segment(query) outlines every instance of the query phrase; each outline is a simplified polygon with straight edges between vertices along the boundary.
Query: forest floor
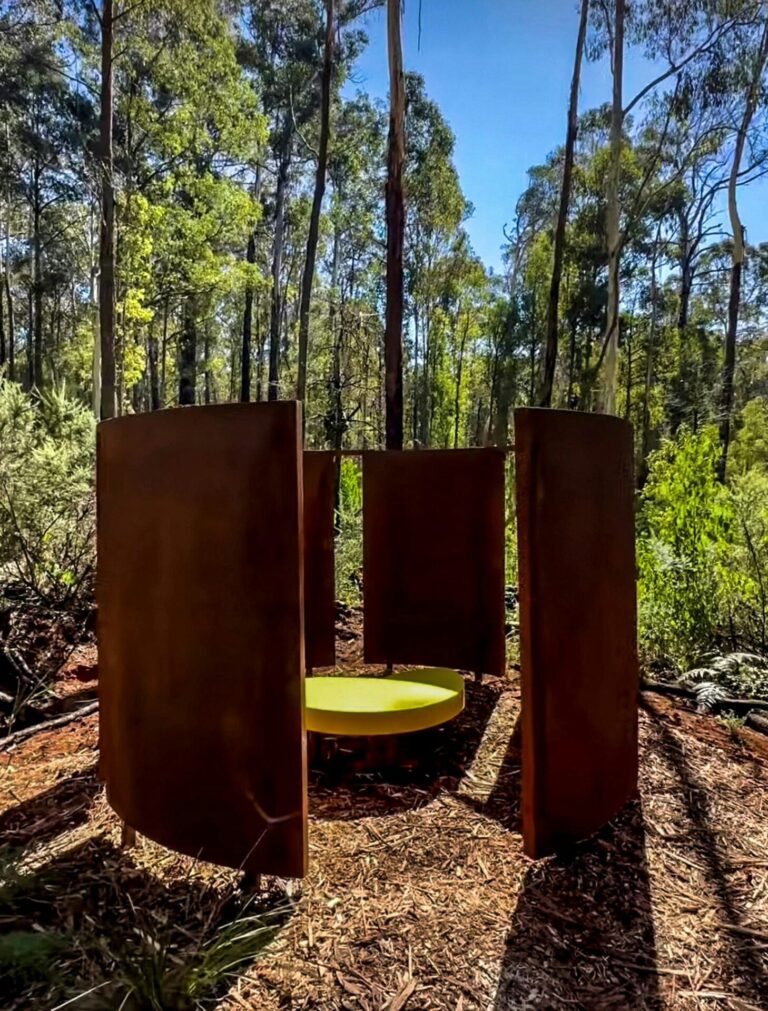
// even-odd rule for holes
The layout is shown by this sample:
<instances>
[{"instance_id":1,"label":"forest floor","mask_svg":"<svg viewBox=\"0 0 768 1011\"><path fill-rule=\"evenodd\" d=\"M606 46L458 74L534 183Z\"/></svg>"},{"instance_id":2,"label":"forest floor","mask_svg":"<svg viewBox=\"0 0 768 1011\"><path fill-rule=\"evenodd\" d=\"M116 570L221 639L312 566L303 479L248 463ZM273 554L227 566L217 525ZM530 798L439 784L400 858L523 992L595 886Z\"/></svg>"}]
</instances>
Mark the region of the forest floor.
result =
<instances>
[{"instance_id":1,"label":"forest floor","mask_svg":"<svg viewBox=\"0 0 768 1011\"><path fill-rule=\"evenodd\" d=\"M768 1008L768 739L655 696L642 695L640 712L641 792L613 823L567 856L535 862L523 856L520 829L519 687L514 670L509 681L467 682L466 712L433 737L429 760L419 772L387 779L365 776L333 782L315 773L310 777L310 870L260 956L238 976L212 982L210 991L194 990L202 1006L224 1009L354 1011L511 1011L515 1009ZM0 898L0 940L10 932L53 931L64 937L53 980L18 975L0 983L4 1008L52 1008L72 992L99 988L67 1008L119 1008L117 978L122 971L124 993L151 962L180 981L200 959L202 939L215 930L236 890L237 875L180 857L140 836L134 848L121 850L119 820L109 808L97 776L97 718L94 714L62 728L42 731L0 756L0 837L3 841ZM86 686L95 651L79 651L73 681ZM353 627L342 646L344 667L359 662L359 640Z\"/></svg>"}]
</instances>

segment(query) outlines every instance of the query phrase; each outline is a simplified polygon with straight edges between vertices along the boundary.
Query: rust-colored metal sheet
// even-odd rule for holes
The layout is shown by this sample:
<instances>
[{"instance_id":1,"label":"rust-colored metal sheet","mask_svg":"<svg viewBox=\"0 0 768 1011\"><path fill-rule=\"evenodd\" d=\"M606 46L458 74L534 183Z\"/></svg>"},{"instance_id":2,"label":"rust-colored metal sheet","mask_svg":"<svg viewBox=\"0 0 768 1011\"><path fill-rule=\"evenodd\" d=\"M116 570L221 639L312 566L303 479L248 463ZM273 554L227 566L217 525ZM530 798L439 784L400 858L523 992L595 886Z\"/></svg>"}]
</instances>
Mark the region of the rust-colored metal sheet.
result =
<instances>
[{"instance_id":1,"label":"rust-colored metal sheet","mask_svg":"<svg viewBox=\"0 0 768 1011\"><path fill-rule=\"evenodd\" d=\"M303 687L302 457L300 412L295 402L172 409L107 421L98 430L98 625L100 680L100 741L109 802L129 825L172 849L256 873L302 876L307 860L307 809Z\"/></svg>"},{"instance_id":2,"label":"rust-colored metal sheet","mask_svg":"<svg viewBox=\"0 0 768 1011\"><path fill-rule=\"evenodd\" d=\"M504 453L495 449L366 452L363 456L364 598L364 650L366 662L428 664L502 675L505 669L504 540Z\"/></svg>"},{"instance_id":3,"label":"rust-colored metal sheet","mask_svg":"<svg viewBox=\"0 0 768 1011\"><path fill-rule=\"evenodd\" d=\"M334 519L336 462L334 451L304 451L304 555L305 589L305 657L308 668L335 665L335 577L334 554Z\"/></svg>"},{"instance_id":4,"label":"rust-colored metal sheet","mask_svg":"<svg viewBox=\"0 0 768 1011\"><path fill-rule=\"evenodd\" d=\"M633 502L634 489L632 428L628 423L614 417L541 409L522 409L515 411L515 430L522 678L523 778L523 833L526 853L537 858L586 837L610 819L636 791L638 769L636 611Z\"/></svg>"}]
</instances>

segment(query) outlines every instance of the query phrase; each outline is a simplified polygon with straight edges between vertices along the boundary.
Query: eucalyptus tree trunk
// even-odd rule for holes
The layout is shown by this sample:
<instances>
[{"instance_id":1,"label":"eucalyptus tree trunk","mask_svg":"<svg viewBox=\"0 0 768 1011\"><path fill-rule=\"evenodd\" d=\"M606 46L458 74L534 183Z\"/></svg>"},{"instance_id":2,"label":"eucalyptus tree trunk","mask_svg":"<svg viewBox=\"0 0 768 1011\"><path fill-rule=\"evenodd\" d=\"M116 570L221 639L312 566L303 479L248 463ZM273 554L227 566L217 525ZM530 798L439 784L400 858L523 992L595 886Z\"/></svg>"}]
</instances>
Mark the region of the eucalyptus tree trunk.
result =
<instances>
[{"instance_id":1,"label":"eucalyptus tree trunk","mask_svg":"<svg viewBox=\"0 0 768 1011\"><path fill-rule=\"evenodd\" d=\"M461 393L464 359L469 327L469 320L467 316L465 320L461 339L459 345L456 374L456 384L454 404L454 437L453 442L454 448L458 448L459 441L461 399Z\"/></svg>"},{"instance_id":2,"label":"eucalyptus tree trunk","mask_svg":"<svg viewBox=\"0 0 768 1011\"><path fill-rule=\"evenodd\" d=\"M215 402L215 392L213 386L213 378L211 368L211 346L210 323L207 322L204 329L203 342L203 359L204 381L204 404L209 405Z\"/></svg>"},{"instance_id":3,"label":"eucalyptus tree trunk","mask_svg":"<svg viewBox=\"0 0 768 1011\"><path fill-rule=\"evenodd\" d=\"M581 12L570 94L567 128L559 208L554 238L553 265L547 313L545 353L538 402L540 406L549 407L551 403L558 348L559 301L564 255L566 227L569 209L575 149L578 131L578 102L580 75L588 20L589 0L581 0Z\"/></svg>"},{"instance_id":4,"label":"eucalyptus tree trunk","mask_svg":"<svg viewBox=\"0 0 768 1011\"><path fill-rule=\"evenodd\" d=\"M324 54L321 82L321 109L320 132L316 173L301 289L299 313L297 400L305 401L307 369L310 306L315 268L321 211L326 182L330 125L330 103L333 56L334 0L326 0L326 28Z\"/></svg>"},{"instance_id":5,"label":"eucalyptus tree trunk","mask_svg":"<svg viewBox=\"0 0 768 1011\"><path fill-rule=\"evenodd\" d=\"M33 173L32 196L33 200L32 217L33 275L32 282L33 292L34 318L32 366L30 374L30 387L43 388L43 306L42 253L41 220L42 208L41 175L39 163L36 158Z\"/></svg>"},{"instance_id":6,"label":"eucalyptus tree trunk","mask_svg":"<svg viewBox=\"0 0 768 1011\"><path fill-rule=\"evenodd\" d=\"M4 300L4 292L2 287L0 287L0 365L5 365L7 358L7 349ZM0 253L0 279L4 274L4 267L2 261L2 253Z\"/></svg>"},{"instance_id":7,"label":"eucalyptus tree trunk","mask_svg":"<svg viewBox=\"0 0 768 1011\"><path fill-rule=\"evenodd\" d=\"M167 296L164 300L163 313L163 323L160 356L160 385L159 392L161 409L165 404L166 390L168 338L169 306L169 300Z\"/></svg>"},{"instance_id":8,"label":"eucalyptus tree trunk","mask_svg":"<svg viewBox=\"0 0 768 1011\"><path fill-rule=\"evenodd\" d=\"M680 248L679 262L681 279L677 326L678 332L682 341L688 324L693 281L692 250L689 223L685 213L681 213L679 217L679 237L678 244Z\"/></svg>"},{"instance_id":9,"label":"eucalyptus tree trunk","mask_svg":"<svg viewBox=\"0 0 768 1011\"><path fill-rule=\"evenodd\" d=\"M338 285L340 238L338 227L334 226L332 257L328 311L328 329L332 343L331 369L328 381L329 406L325 424L327 441L332 448L338 450L342 449L345 427L341 368L342 362L343 316L341 321L341 325L337 325L337 301L339 294Z\"/></svg>"},{"instance_id":10,"label":"eucalyptus tree trunk","mask_svg":"<svg viewBox=\"0 0 768 1011\"><path fill-rule=\"evenodd\" d=\"M390 95L390 105L386 197L387 246L386 257L386 312L384 345L385 387L385 440L387 449L403 449L403 379L402 375L403 277L403 259L405 220L403 189L403 175L405 155L405 95L402 50L400 0L387 0L388 12L388 40Z\"/></svg>"},{"instance_id":11,"label":"eucalyptus tree trunk","mask_svg":"<svg viewBox=\"0 0 768 1011\"><path fill-rule=\"evenodd\" d=\"M101 356L100 333L99 288L99 273L98 256L96 250L95 207L92 202L90 210L89 221L89 307L91 322L92 344L93 351L92 360L92 409L94 417L98 421L101 417Z\"/></svg>"},{"instance_id":12,"label":"eucalyptus tree trunk","mask_svg":"<svg viewBox=\"0 0 768 1011\"><path fill-rule=\"evenodd\" d=\"M253 315L253 284L249 277L246 285L244 303L241 354L241 370L240 401L245 402L250 401L251 378L252 319ZM256 255L256 246L255 231L251 230L248 240L246 255L246 261L249 266L255 265Z\"/></svg>"},{"instance_id":13,"label":"eucalyptus tree trunk","mask_svg":"<svg viewBox=\"0 0 768 1011\"><path fill-rule=\"evenodd\" d=\"M194 405L196 397L196 385L197 331L196 308L193 296L188 296L183 304L181 329L179 340L179 405Z\"/></svg>"},{"instance_id":14,"label":"eucalyptus tree trunk","mask_svg":"<svg viewBox=\"0 0 768 1011\"><path fill-rule=\"evenodd\" d=\"M5 241L5 262L3 274L3 281L6 295L7 311L8 377L11 381L15 380L15 345L14 306L11 282L10 264L11 244L11 209L10 176L7 181L6 192ZM6 147L10 150L10 128L6 122Z\"/></svg>"},{"instance_id":15,"label":"eucalyptus tree trunk","mask_svg":"<svg viewBox=\"0 0 768 1011\"><path fill-rule=\"evenodd\" d=\"M148 368L149 390L149 404L150 410L154 411L161 408L160 387L159 371L158 366L159 352L158 339L152 324L150 332L147 338L147 352Z\"/></svg>"},{"instance_id":16,"label":"eucalyptus tree trunk","mask_svg":"<svg viewBox=\"0 0 768 1011\"><path fill-rule=\"evenodd\" d=\"M103 0L101 15L101 74L99 156L101 195L100 251L99 260L99 310L101 373L101 399L100 412L103 420L117 415L115 352L115 241L114 235L115 213L115 198L113 174L113 47L114 13L113 0Z\"/></svg>"},{"instance_id":17,"label":"eucalyptus tree trunk","mask_svg":"<svg viewBox=\"0 0 768 1011\"><path fill-rule=\"evenodd\" d=\"M608 175L606 199L606 233L608 257L608 288L606 322L606 330L604 338L604 367L601 401L601 411L610 414L614 413L617 389L620 295L620 262L622 239L620 228L619 194L622 146L623 108L623 68L625 0L615 0L615 8L612 68L613 90L610 129L610 165Z\"/></svg>"},{"instance_id":18,"label":"eucalyptus tree trunk","mask_svg":"<svg viewBox=\"0 0 768 1011\"><path fill-rule=\"evenodd\" d=\"M277 400L279 395L279 377L280 335L282 312L281 282L284 242L285 213L288 179L291 158L292 136L290 122L286 119L284 147L279 161L275 202L275 229L271 275L272 283L269 342L268 401Z\"/></svg>"},{"instance_id":19,"label":"eucalyptus tree trunk","mask_svg":"<svg viewBox=\"0 0 768 1011\"><path fill-rule=\"evenodd\" d=\"M749 84L744 110L737 134L728 186L728 209L733 239L728 316L719 410L721 452L717 468L717 476L721 483L725 481L731 433L731 422L736 354L736 346L743 266L746 254L743 227L738 210L737 191L742 159L750 126L757 106L768 50L768 20L767 16Z\"/></svg>"},{"instance_id":20,"label":"eucalyptus tree trunk","mask_svg":"<svg viewBox=\"0 0 768 1011\"><path fill-rule=\"evenodd\" d=\"M639 465L637 469L639 486L643 485L647 477L648 468L647 461L651 448L651 424L650 401L654 375L657 328L658 296L657 271L657 261L661 226L658 227L651 263L650 309L651 313L646 348L645 376L644 383L640 456Z\"/></svg>"}]
</instances>

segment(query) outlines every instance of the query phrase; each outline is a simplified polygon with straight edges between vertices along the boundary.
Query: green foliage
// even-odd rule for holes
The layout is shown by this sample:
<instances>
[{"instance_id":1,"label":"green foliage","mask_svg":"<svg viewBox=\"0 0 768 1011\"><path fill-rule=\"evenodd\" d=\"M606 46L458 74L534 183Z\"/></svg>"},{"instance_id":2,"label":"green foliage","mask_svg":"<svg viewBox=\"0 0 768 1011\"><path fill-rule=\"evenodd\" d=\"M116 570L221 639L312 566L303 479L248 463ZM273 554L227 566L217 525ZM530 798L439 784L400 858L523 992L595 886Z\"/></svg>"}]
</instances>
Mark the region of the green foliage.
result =
<instances>
[{"instance_id":1,"label":"green foliage","mask_svg":"<svg viewBox=\"0 0 768 1011\"><path fill-rule=\"evenodd\" d=\"M8 906L21 894L28 891L33 887L34 877L26 873L22 867L23 851L10 847L1 847L0 852L0 906Z\"/></svg>"},{"instance_id":2,"label":"green foliage","mask_svg":"<svg viewBox=\"0 0 768 1011\"><path fill-rule=\"evenodd\" d=\"M94 563L94 531L95 519L93 492L95 445L93 420L85 408L61 392L50 392L41 397L23 392L16 384L0 379L0 444L4 447L0 459L0 578L4 583L18 582L47 602L62 604L88 591Z\"/></svg>"},{"instance_id":3,"label":"green foliage","mask_svg":"<svg viewBox=\"0 0 768 1011\"><path fill-rule=\"evenodd\" d=\"M739 739L741 730L744 728L746 718L737 716L734 712L729 711L717 717L717 719L731 735L734 739Z\"/></svg>"},{"instance_id":4,"label":"green foliage","mask_svg":"<svg viewBox=\"0 0 768 1011\"><path fill-rule=\"evenodd\" d=\"M346 604L355 605L361 602L362 594L362 470L359 461L351 458L342 458L340 472L339 495L339 508L337 520L338 534L336 541L336 597Z\"/></svg>"},{"instance_id":5,"label":"green foliage","mask_svg":"<svg viewBox=\"0 0 768 1011\"><path fill-rule=\"evenodd\" d=\"M752 399L745 404L741 413L738 431L731 450L730 461L731 474L744 474L752 468L759 468L768 474L768 401L763 397Z\"/></svg>"},{"instance_id":6,"label":"green foliage","mask_svg":"<svg viewBox=\"0 0 768 1011\"><path fill-rule=\"evenodd\" d=\"M95 991L95 1007L105 1009L122 1008L126 1011L193 1011L217 1005L223 992L236 981L241 972L254 961L273 939L290 912L290 907L285 905L266 910L252 911L247 904L238 915L217 927L211 926L192 938L178 936L172 924L159 925L150 917L141 917L119 950L104 953L110 966L108 985Z\"/></svg>"},{"instance_id":7,"label":"green foliage","mask_svg":"<svg viewBox=\"0 0 768 1011\"><path fill-rule=\"evenodd\" d=\"M683 681L696 688L698 697L709 707L720 700L729 696L762 699L768 699L768 658L754 654L733 652L725 655L707 654L702 657L700 666L683 674Z\"/></svg>"},{"instance_id":8,"label":"green foliage","mask_svg":"<svg viewBox=\"0 0 768 1011\"><path fill-rule=\"evenodd\" d=\"M736 586L737 591L733 596L731 623L741 630L741 638L748 644L753 644L765 653L768 646L768 471L754 468L734 479L729 487L735 522L734 536L729 557L727 586Z\"/></svg>"},{"instance_id":9,"label":"green foliage","mask_svg":"<svg viewBox=\"0 0 768 1011\"><path fill-rule=\"evenodd\" d=\"M56 961L66 944L66 939L60 935L46 931L29 930L31 931L16 931L0 934L0 985L4 984L9 987L18 987L36 981L52 978L56 973Z\"/></svg>"},{"instance_id":10,"label":"green foliage","mask_svg":"<svg viewBox=\"0 0 768 1011\"><path fill-rule=\"evenodd\" d=\"M728 643L732 651L747 648L765 652L768 620L768 474L759 469L749 470L724 487L714 478L719 449L716 432L707 428L696 434L683 430L676 440L667 440L650 458L648 479L642 496L638 543L640 635L646 661L666 662L681 672L694 667L691 677L722 683L736 694L762 694L768 690L760 665L732 663L732 659L713 666L698 662L715 643ZM743 655L731 652L731 658Z\"/></svg>"},{"instance_id":11,"label":"green foliage","mask_svg":"<svg viewBox=\"0 0 768 1011\"><path fill-rule=\"evenodd\" d=\"M708 429L696 435L684 430L677 441L668 440L650 459L648 480L643 493L640 520L641 534L638 544L640 633L642 646L647 655L666 659L679 668L690 666L702 650L713 640L718 625L720 588L718 577L722 559L722 548L732 520L727 494L714 477L718 451L716 433Z\"/></svg>"}]
</instances>

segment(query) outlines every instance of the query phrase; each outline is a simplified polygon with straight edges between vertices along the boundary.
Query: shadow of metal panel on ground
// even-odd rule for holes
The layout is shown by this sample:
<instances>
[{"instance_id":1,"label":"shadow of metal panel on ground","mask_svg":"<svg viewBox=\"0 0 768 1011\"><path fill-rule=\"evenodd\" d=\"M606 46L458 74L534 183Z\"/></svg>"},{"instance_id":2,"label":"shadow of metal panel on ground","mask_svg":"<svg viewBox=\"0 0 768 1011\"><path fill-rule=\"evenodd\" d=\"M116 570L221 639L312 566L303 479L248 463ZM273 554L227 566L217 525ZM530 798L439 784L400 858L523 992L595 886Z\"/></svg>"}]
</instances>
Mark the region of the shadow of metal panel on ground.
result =
<instances>
[{"instance_id":1,"label":"shadow of metal panel on ground","mask_svg":"<svg viewBox=\"0 0 768 1011\"><path fill-rule=\"evenodd\" d=\"M633 501L634 491L632 428L628 423L613 417L552 410L522 409L515 411L520 612L523 706L523 828L526 853L541 857L587 836L609 820L636 791L638 770L636 612Z\"/></svg>"},{"instance_id":2,"label":"shadow of metal panel on ground","mask_svg":"<svg viewBox=\"0 0 768 1011\"><path fill-rule=\"evenodd\" d=\"M451 667L502 676L505 670L504 599L504 452L494 449L365 452L363 456L364 600L364 649L366 663L412 663Z\"/></svg>"},{"instance_id":3,"label":"shadow of metal panel on ground","mask_svg":"<svg viewBox=\"0 0 768 1011\"><path fill-rule=\"evenodd\" d=\"M110 803L126 822L151 838L178 851L249 871L300 877L306 870L306 769L303 719L302 488L299 409L294 402L173 409L107 421L98 427L98 575L101 767Z\"/></svg>"}]
</instances>

